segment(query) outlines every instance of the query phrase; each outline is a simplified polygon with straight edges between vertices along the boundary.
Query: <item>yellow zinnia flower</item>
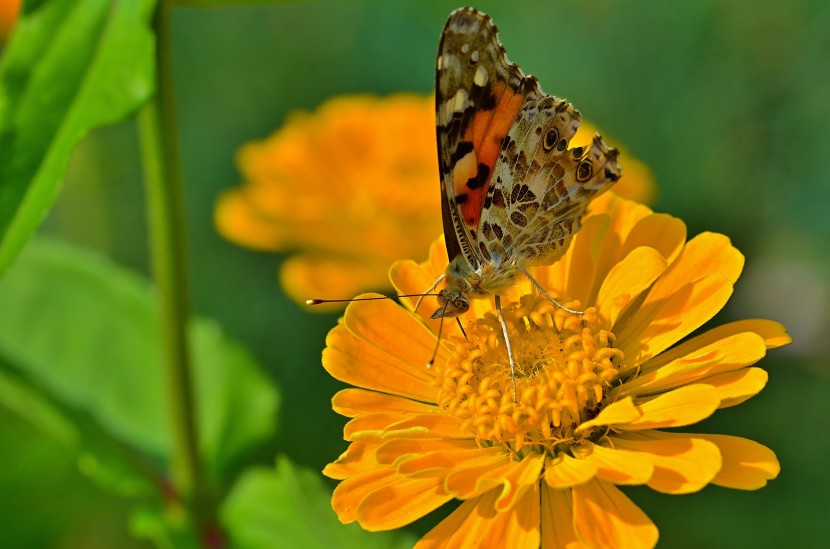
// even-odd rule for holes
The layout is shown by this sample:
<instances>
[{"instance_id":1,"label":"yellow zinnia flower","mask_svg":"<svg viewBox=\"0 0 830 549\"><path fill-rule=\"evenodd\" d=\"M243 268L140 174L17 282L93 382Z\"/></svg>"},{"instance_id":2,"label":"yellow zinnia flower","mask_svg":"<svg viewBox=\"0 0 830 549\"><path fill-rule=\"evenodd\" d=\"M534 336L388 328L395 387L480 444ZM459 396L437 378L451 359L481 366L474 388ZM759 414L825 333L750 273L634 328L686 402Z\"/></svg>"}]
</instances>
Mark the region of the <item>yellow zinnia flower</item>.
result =
<instances>
[{"instance_id":1,"label":"yellow zinnia flower","mask_svg":"<svg viewBox=\"0 0 830 549\"><path fill-rule=\"evenodd\" d=\"M280 279L287 294L302 304L309 298L343 298L368 289L388 289L388 269L396 259L420 258L433 239L441 232L440 189L436 155L434 98L411 94L399 94L384 99L370 96L347 96L331 99L313 113L295 113L279 131L264 141L246 144L238 153L238 163L246 184L224 193L217 203L215 215L219 233L235 243L258 250L294 252L282 265ZM646 201L655 194L651 176L643 164L628 156L622 178L614 187L627 196ZM581 129L576 138L589 142L594 130Z\"/></svg>"},{"instance_id":2,"label":"yellow zinnia flower","mask_svg":"<svg viewBox=\"0 0 830 549\"><path fill-rule=\"evenodd\" d=\"M518 398L514 402L508 359L492 299L473 300L470 311L461 317L467 337L447 320L433 369L425 368L434 350L440 321L428 317L438 306L434 297L427 297L415 314L412 299L402 298L406 308L389 301L354 301L328 336L322 364L332 376L353 386L334 396L333 409L351 419L344 429L349 448L323 471L340 482L331 503L343 523L357 522L368 531L403 527L454 498L463 503L419 542L418 547L652 547L659 536L654 523L615 486L644 484L662 493L695 493L709 483L746 490L758 489L780 472L774 452L755 442L734 436L662 431L697 423L721 408L735 405L757 394L767 382L766 371L753 366L769 349L791 342L782 325L765 319L733 322L680 342L723 308L743 267L743 257L722 234L704 233L686 242L686 227L680 220L610 194L598 199L562 260L551 266L533 269L532 276L568 306L584 309L582 316L570 314L538 296L527 281L510 290L504 312L517 365ZM448 265L443 242L437 241L427 262L399 261L391 271L392 282L400 293L423 292Z\"/></svg>"}]
</instances>

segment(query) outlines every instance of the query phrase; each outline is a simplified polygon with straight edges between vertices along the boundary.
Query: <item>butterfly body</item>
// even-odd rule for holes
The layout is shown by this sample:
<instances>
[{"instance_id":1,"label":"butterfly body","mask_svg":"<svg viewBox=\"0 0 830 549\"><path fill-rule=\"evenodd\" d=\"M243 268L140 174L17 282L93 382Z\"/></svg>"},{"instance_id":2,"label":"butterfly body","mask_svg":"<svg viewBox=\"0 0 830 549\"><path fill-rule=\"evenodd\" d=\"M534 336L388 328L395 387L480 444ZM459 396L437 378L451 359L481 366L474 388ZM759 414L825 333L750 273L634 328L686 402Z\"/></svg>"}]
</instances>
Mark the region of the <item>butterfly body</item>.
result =
<instances>
[{"instance_id":1,"label":"butterfly body","mask_svg":"<svg viewBox=\"0 0 830 549\"><path fill-rule=\"evenodd\" d=\"M439 294L439 307L432 318L457 316L469 309L469 299L493 295L497 297L513 285L531 266L549 264L561 257L580 225L590 200L610 187L621 175L617 150L607 146L598 134L588 146L568 148L581 122L581 115L568 101L543 93L536 79L508 60L494 24L487 15L470 8L461 8L451 14L442 34L436 65L436 114L443 222L450 263L444 276L445 287Z\"/></svg>"}]
</instances>

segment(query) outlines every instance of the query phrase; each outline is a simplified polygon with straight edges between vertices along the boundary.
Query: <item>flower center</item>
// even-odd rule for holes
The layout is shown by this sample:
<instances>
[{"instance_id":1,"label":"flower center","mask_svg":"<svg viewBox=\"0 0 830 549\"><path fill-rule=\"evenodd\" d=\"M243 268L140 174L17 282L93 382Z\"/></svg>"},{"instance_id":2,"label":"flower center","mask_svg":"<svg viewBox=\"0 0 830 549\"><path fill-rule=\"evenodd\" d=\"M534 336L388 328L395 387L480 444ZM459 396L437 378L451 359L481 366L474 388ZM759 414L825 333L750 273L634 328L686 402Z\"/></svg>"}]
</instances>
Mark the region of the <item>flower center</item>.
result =
<instances>
[{"instance_id":1,"label":"flower center","mask_svg":"<svg viewBox=\"0 0 830 549\"><path fill-rule=\"evenodd\" d=\"M614 334L600 328L595 308L588 308L580 315L568 313L541 297L526 295L520 301L502 308L515 361L515 400L510 365L500 323L495 313L489 312L468 327L467 339L453 338L453 355L437 370L440 386L438 402L446 411L462 418L482 443L502 444L517 452L529 446L554 455L594 435L590 429L576 434L575 429L580 423L594 418L605 405L606 393L616 376L624 354L613 346ZM565 304L570 308L579 308L579 302Z\"/></svg>"}]
</instances>

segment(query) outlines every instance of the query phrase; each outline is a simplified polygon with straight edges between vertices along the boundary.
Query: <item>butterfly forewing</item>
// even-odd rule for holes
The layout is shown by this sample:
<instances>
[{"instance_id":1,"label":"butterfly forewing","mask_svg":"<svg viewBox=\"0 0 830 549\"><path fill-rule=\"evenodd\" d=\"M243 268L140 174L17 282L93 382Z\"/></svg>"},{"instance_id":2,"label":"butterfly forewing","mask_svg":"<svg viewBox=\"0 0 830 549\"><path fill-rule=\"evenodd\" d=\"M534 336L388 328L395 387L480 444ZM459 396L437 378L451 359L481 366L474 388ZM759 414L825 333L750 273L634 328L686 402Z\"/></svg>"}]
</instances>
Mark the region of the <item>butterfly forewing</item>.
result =
<instances>
[{"instance_id":1,"label":"butterfly forewing","mask_svg":"<svg viewBox=\"0 0 830 549\"><path fill-rule=\"evenodd\" d=\"M478 242L478 229L484 204L502 144L521 108L530 100L539 95L536 79L524 75L518 67L508 61L503 47L498 40L497 29L488 16L470 8L463 8L451 14L442 35L437 58L436 85L436 113L439 165L441 177L444 230L450 260L461 252L472 269L487 260L481 254Z\"/></svg>"}]
</instances>

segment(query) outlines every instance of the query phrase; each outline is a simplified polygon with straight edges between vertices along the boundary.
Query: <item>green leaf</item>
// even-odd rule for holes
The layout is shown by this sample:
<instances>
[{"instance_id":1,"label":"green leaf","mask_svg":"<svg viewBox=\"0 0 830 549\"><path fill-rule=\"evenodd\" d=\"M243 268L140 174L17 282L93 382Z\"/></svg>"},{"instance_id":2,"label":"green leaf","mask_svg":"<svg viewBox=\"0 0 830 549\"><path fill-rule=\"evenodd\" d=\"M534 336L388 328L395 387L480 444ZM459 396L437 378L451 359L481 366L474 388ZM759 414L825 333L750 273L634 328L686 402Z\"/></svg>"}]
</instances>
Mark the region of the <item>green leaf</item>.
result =
<instances>
[{"instance_id":1,"label":"green leaf","mask_svg":"<svg viewBox=\"0 0 830 549\"><path fill-rule=\"evenodd\" d=\"M371 533L363 530L356 524L345 525L340 523L330 504L331 492L324 484L319 474L292 464L287 458L282 457L277 460L276 470L261 468L249 470L239 481L227 498L221 511L221 518L234 547L245 549L304 548L359 547L365 549L410 548L416 540L402 531Z\"/></svg>"},{"instance_id":2,"label":"green leaf","mask_svg":"<svg viewBox=\"0 0 830 549\"><path fill-rule=\"evenodd\" d=\"M153 36L148 26L156 0L106 2L101 0L52 0L26 4L0 64L0 218L0 274L5 272L50 208L59 190L70 153L79 140L92 128L117 121L137 109L153 92Z\"/></svg>"},{"instance_id":3,"label":"green leaf","mask_svg":"<svg viewBox=\"0 0 830 549\"><path fill-rule=\"evenodd\" d=\"M125 447L137 449L144 455L166 463L171 449L165 382L155 304L148 282L115 266L99 256L53 241L34 239L0 285L0 357L17 370L6 374L16 376L21 389L15 391L13 383L0 384L0 399L8 406L25 399L23 389L43 395L43 400L58 404L61 413L76 425L84 419ZM221 481L255 445L274 434L278 396L272 383L244 349L230 341L213 322L195 321L190 330L194 355L201 451L213 481ZM41 409L38 416L52 417Z\"/></svg>"}]
</instances>

